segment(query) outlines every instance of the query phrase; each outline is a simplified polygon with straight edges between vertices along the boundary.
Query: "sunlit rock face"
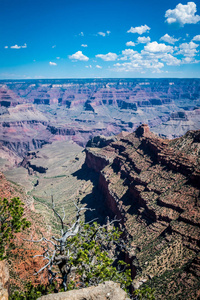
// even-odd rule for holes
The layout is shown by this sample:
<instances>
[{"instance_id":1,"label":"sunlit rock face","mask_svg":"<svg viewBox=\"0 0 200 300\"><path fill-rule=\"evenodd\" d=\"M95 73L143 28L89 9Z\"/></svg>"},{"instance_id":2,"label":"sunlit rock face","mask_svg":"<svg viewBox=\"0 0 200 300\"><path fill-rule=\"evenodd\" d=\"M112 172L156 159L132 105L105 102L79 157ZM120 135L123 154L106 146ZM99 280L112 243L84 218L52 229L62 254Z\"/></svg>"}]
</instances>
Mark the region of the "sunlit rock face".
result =
<instances>
[{"instance_id":1,"label":"sunlit rock face","mask_svg":"<svg viewBox=\"0 0 200 300\"><path fill-rule=\"evenodd\" d=\"M95 136L113 136L123 131L132 132L143 123L148 124L152 131L163 137L172 138L181 136L189 130L196 130L200 128L200 79L116 79L52 80L5 81L0 81L0 129L1 156L6 157L16 155L20 161L28 152L40 148L44 144L59 140L71 140L84 147L88 140Z\"/></svg>"},{"instance_id":2,"label":"sunlit rock face","mask_svg":"<svg viewBox=\"0 0 200 300\"><path fill-rule=\"evenodd\" d=\"M106 299L113 300L131 300L128 296L125 291L120 288L120 284L115 282L109 281L107 281L102 284L100 284L96 286L92 286L90 287L77 290L67 291L69 292L63 292L56 294L52 294L38 298L38 300L93 300L91 299L102 300Z\"/></svg>"},{"instance_id":3,"label":"sunlit rock face","mask_svg":"<svg viewBox=\"0 0 200 300\"><path fill-rule=\"evenodd\" d=\"M9 273L9 269L8 264L5 259L4 261L0 261L0 299L3 300L8 300L9 298L9 293L8 295L9 287L9 280L10 278Z\"/></svg>"},{"instance_id":4,"label":"sunlit rock face","mask_svg":"<svg viewBox=\"0 0 200 300\"><path fill-rule=\"evenodd\" d=\"M129 247L128 260L132 265L132 273L136 275L133 287L138 288L141 284L147 281L147 285L156 287L156 299L174 299L174 292L177 291L179 295L190 294L193 299L198 299L198 292L200 269L200 259L198 254L200 249L200 208L200 130L187 132L184 136L171 140L160 138L150 131L148 125L143 124L135 132L110 142L107 146L99 148L95 147L86 149L86 163L88 167L99 173L99 181L98 188L106 200L108 210L121 221Z\"/></svg>"}]
</instances>

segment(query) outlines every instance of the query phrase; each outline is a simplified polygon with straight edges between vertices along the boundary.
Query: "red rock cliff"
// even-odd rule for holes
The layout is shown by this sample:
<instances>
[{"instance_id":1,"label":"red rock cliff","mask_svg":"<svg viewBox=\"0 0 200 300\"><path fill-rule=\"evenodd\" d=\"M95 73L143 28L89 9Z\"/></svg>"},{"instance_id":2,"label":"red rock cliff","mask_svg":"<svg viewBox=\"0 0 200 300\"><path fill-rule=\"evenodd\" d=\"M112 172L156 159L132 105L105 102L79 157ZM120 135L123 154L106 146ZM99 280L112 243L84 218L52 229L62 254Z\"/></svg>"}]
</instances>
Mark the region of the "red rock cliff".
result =
<instances>
[{"instance_id":1,"label":"red rock cliff","mask_svg":"<svg viewBox=\"0 0 200 300\"><path fill-rule=\"evenodd\" d=\"M135 287L151 277L154 282L160 276L170 278L170 289L165 290L165 284L158 281L156 289L160 286L162 290L157 292L157 296L163 299L163 292L167 298L177 289L182 296L187 290L196 300L197 296L198 277L200 269L197 260L199 263L198 253L200 246L200 146L200 131L191 131L181 138L173 140L164 140L151 133L147 125L142 125L133 133L106 147L92 151L87 148L86 164L91 168L100 173L99 182L99 188L106 198L108 208L116 215L121 218L130 246L129 256L132 256L133 264L137 269L137 275L135 281ZM176 268L180 271L175 272Z\"/></svg>"}]
</instances>

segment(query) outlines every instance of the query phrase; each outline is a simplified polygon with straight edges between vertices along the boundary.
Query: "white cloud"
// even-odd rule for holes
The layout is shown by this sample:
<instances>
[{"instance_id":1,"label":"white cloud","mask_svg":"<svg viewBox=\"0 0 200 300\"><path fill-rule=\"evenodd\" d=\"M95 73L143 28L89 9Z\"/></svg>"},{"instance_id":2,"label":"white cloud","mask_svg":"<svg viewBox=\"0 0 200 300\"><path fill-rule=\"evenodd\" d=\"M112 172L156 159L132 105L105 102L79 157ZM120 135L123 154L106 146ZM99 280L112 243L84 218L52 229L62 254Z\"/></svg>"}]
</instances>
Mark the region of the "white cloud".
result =
<instances>
[{"instance_id":1,"label":"white cloud","mask_svg":"<svg viewBox=\"0 0 200 300\"><path fill-rule=\"evenodd\" d=\"M133 46L134 48L135 44L135 43L131 41L130 41L126 43L126 46Z\"/></svg>"},{"instance_id":2,"label":"white cloud","mask_svg":"<svg viewBox=\"0 0 200 300\"><path fill-rule=\"evenodd\" d=\"M123 56L124 55L131 56L136 53L138 52L131 49L126 49L122 51Z\"/></svg>"},{"instance_id":3,"label":"white cloud","mask_svg":"<svg viewBox=\"0 0 200 300\"><path fill-rule=\"evenodd\" d=\"M125 49L122 53L124 56L118 60L129 60L128 62L120 63L119 62L115 64L114 65L114 69L115 71L134 72L138 72L142 73L146 72L146 70L150 69L154 73L158 73L163 72L160 70L164 67L164 63L158 59L163 58L163 62L164 61L164 57L165 55L165 59L168 54L169 53L153 53L147 52L143 50L139 53L136 51L131 50L133 49ZM171 59L171 66L172 64L172 56L168 58ZM176 62L176 65L178 65L178 62Z\"/></svg>"},{"instance_id":4,"label":"white cloud","mask_svg":"<svg viewBox=\"0 0 200 300\"><path fill-rule=\"evenodd\" d=\"M180 3L177 5L175 9L168 9L165 14L166 20L167 23L170 24L174 23L178 23L182 26L184 26L184 24L195 24L199 22L200 20L200 16L195 14L197 10L196 8L196 4L193 2L189 2L185 5L184 5Z\"/></svg>"},{"instance_id":5,"label":"white cloud","mask_svg":"<svg viewBox=\"0 0 200 300\"><path fill-rule=\"evenodd\" d=\"M181 40L179 39L181 38L177 39L167 34L166 34L160 38L160 40L166 42L170 44L174 44L175 42Z\"/></svg>"},{"instance_id":6,"label":"white cloud","mask_svg":"<svg viewBox=\"0 0 200 300\"><path fill-rule=\"evenodd\" d=\"M86 44L82 44L81 47L88 47L88 45Z\"/></svg>"},{"instance_id":7,"label":"white cloud","mask_svg":"<svg viewBox=\"0 0 200 300\"><path fill-rule=\"evenodd\" d=\"M122 55L124 55L118 60L123 60L132 59L135 54L138 54L138 52L131 49L126 49L122 51Z\"/></svg>"},{"instance_id":8,"label":"white cloud","mask_svg":"<svg viewBox=\"0 0 200 300\"><path fill-rule=\"evenodd\" d=\"M99 65L96 65L96 68L101 69L103 68Z\"/></svg>"},{"instance_id":9,"label":"white cloud","mask_svg":"<svg viewBox=\"0 0 200 300\"><path fill-rule=\"evenodd\" d=\"M52 48L55 48L56 46L57 45L53 45Z\"/></svg>"},{"instance_id":10,"label":"white cloud","mask_svg":"<svg viewBox=\"0 0 200 300\"><path fill-rule=\"evenodd\" d=\"M152 53L173 52L173 48L172 46L168 46L163 43L157 43L155 40L154 42L147 44L144 48L145 51Z\"/></svg>"},{"instance_id":11,"label":"white cloud","mask_svg":"<svg viewBox=\"0 0 200 300\"><path fill-rule=\"evenodd\" d=\"M117 58L118 57L116 53L112 53L110 52L108 53L104 55L105 54L99 54L95 56L98 58L100 58L105 61L115 61Z\"/></svg>"},{"instance_id":12,"label":"white cloud","mask_svg":"<svg viewBox=\"0 0 200 300\"><path fill-rule=\"evenodd\" d=\"M167 66L171 67L174 66L178 67L184 64L200 63L195 58L196 53L198 53L197 49L196 49L199 45L191 41L190 43L182 43L179 47L175 46L167 45L164 43L159 43L155 41L149 43L143 47L145 48L139 52L135 51L132 49L126 49L122 51L122 55L118 57L118 62L113 65L113 70L119 72L136 72L145 73L148 69L153 73L160 73L164 71L164 67ZM167 36L167 37L174 39L174 37ZM181 55L181 57L176 57L176 55ZM119 62L123 60L126 62Z\"/></svg>"},{"instance_id":13,"label":"white cloud","mask_svg":"<svg viewBox=\"0 0 200 300\"><path fill-rule=\"evenodd\" d=\"M161 57L160 56L161 61L165 62L167 65L172 66L179 66L181 64L181 60L179 59L178 59L172 55L168 53L163 53Z\"/></svg>"},{"instance_id":14,"label":"white cloud","mask_svg":"<svg viewBox=\"0 0 200 300\"><path fill-rule=\"evenodd\" d=\"M84 36L84 33L82 32L79 33L80 36Z\"/></svg>"},{"instance_id":15,"label":"white cloud","mask_svg":"<svg viewBox=\"0 0 200 300\"><path fill-rule=\"evenodd\" d=\"M8 46L3 47L6 49L8 49Z\"/></svg>"},{"instance_id":16,"label":"white cloud","mask_svg":"<svg viewBox=\"0 0 200 300\"><path fill-rule=\"evenodd\" d=\"M192 40L196 41L200 41L200 35L195 35L197 36L194 36Z\"/></svg>"},{"instance_id":17,"label":"white cloud","mask_svg":"<svg viewBox=\"0 0 200 300\"><path fill-rule=\"evenodd\" d=\"M183 43L179 46L179 50L177 54L181 54L185 56L192 57L194 57L199 51L196 50L196 49L199 45L191 41L190 43Z\"/></svg>"},{"instance_id":18,"label":"white cloud","mask_svg":"<svg viewBox=\"0 0 200 300\"><path fill-rule=\"evenodd\" d=\"M56 59L60 59L60 57L56 57Z\"/></svg>"},{"instance_id":19,"label":"white cloud","mask_svg":"<svg viewBox=\"0 0 200 300\"><path fill-rule=\"evenodd\" d=\"M142 34L149 31L151 28L146 25L142 25L138 27L132 27L126 32L129 33L137 33L141 35Z\"/></svg>"},{"instance_id":20,"label":"white cloud","mask_svg":"<svg viewBox=\"0 0 200 300\"><path fill-rule=\"evenodd\" d=\"M49 65L54 66L58 65L54 62L51 62L50 60Z\"/></svg>"},{"instance_id":21,"label":"white cloud","mask_svg":"<svg viewBox=\"0 0 200 300\"><path fill-rule=\"evenodd\" d=\"M105 31L107 32L99 32L96 34L104 37L105 37L105 36L110 34L112 32L108 31Z\"/></svg>"},{"instance_id":22,"label":"white cloud","mask_svg":"<svg viewBox=\"0 0 200 300\"><path fill-rule=\"evenodd\" d=\"M148 37L142 36L143 37L138 37L137 40L138 43L149 43L151 40L149 36Z\"/></svg>"},{"instance_id":23,"label":"white cloud","mask_svg":"<svg viewBox=\"0 0 200 300\"><path fill-rule=\"evenodd\" d=\"M194 57L187 56L182 59L182 64L188 64L199 63L199 60L195 60Z\"/></svg>"},{"instance_id":24,"label":"white cloud","mask_svg":"<svg viewBox=\"0 0 200 300\"><path fill-rule=\"evenodd\" d=\"M98 32L98 35L100 35L104 37L106 36L106 33L102 32Z\"/></svg>"},{"instance_id":25,"label":"white cloud","mask_svg":"<svg viewBox=\"0 0 200 300\"><path fill-rule=\"evenodd\" d=\"M71 55L69 55L69 59L71 59L83 61L87 61L90 59L81 52L83 51L77 51L77 52Z\"/></svg>"},{"instance_id":26,"label":"white cloud","mask_svg":"<svg viewBox=\"0 0 200 300\"><path fill-rule=\"evenodd\" d=\"M92 65L86 65L88 66L84 66L87 68L92 68Z\"/></svg>"},{"instance_id":27,"label":"white cloud","mask_svg":"<svg viewBox=\"0 0 200 300\"><path fill-rule=\"evenodd\" d=\"M164 64L155 59L151 60L140 59L139 57L139 59L135 59L130 62L122 63L116 63L114 66L116 71L120 71L131 72L135 71L138 72L143 72L147 69L152 69L153 72L155 72L159 73L164 66Z\"/></svg>"},{"instance_id":28,"label":"white cloud","mask_svg":"<svg viewBox=\"0 0 200 300\"><path fill-rule=\"evenodd\" d=\"M22 46L20 46L16 44L16 45L9 47L12 49L16 49L27 48L27 44L26 43ZM7 46L6 45L6 47L7 47Z\"/></svg>"},{"instance_id":29,"label":"white cloud","mask_svg":"<svg viewBox=\"0 0 200 300\"><path fill-rule=\"evenodd\" d=\"M18 46L16 43L16 45L9 47L12 49L20 49L21 47L22 46Z\"/></svg>"}]
</instances>

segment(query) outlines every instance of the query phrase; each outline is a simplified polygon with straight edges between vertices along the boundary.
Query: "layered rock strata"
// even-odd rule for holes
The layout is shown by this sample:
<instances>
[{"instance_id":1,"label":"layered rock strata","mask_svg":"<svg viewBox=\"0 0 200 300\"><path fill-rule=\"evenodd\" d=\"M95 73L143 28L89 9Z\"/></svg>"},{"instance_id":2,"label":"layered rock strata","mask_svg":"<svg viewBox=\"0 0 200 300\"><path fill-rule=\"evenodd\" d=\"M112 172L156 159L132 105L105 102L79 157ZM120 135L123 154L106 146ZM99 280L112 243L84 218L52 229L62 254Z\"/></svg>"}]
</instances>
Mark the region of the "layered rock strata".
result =
<instances>
[{"instance_id":1,"label":"layered rock strata","mask_svg":"<svg viewBox=\"0 0 200 300\"><path fill-rule=\"evenodd\" d=\"M103 135L109 137L117 134L122 131L132 132L145 121L153 131L164 137L173 138L181 136L189 130L195 130L200 128L200 79L164 79L59 79L27 80L21 81L0 80L0 156L9 162L9 167L16 165L26 156L27 152L39 149L45 144L57 141L66 141L71 140L84 147L89 139L98 135ZM1 170L5 171L9 168L5 165Z\"/></svg>"},{"instance_id":2,"label":"layered rock strata","mask_svg":"<svg viewBox=\"0 0 200 300\"><path fill-rule=\"evenodd\" d=\"M200 247L200 141L200 131L189 131L184 137L173 140L161 139L151 132L147 125L142 125L133 133L123 137L103 148L86 148L86 164L100 174L99 179L99 188L106 198L107 205L114 215L118 216L122 221L129 245L129 259L132 263L132 269L137 272L133 283L136 288L144 282L155 286L158 298L167 299L184 299L185 292L191 292L191 299L198 299L199 275L199 259L198 255Z\"/></svg>"}]
</instances>

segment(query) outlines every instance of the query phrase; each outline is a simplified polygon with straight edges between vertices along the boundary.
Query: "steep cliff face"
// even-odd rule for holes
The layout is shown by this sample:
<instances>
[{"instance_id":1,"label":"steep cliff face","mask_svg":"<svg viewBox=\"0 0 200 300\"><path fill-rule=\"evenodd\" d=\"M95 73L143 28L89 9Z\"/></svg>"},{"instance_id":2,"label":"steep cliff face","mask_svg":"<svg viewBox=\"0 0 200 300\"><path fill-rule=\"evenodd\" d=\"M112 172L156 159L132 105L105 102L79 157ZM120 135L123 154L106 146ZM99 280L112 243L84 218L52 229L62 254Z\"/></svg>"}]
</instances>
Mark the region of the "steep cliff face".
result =
<instances>
[{"instance_id":1,"label":"steep cliff face","mask_svg":"<svg viewBox=\"0 0 200 300\"><path fill-rule=\"evenodd\" d=\"M8 160L8 164L12 165L19 163L27 153L28 151L32 151L36 149L40 149L44 144L50 143L51 133L46 130L48 121L48 119L36 109L35 109L33 105L23 104L13 107L9 107L7 113L1 116L0 125L0 157Z\"/></svg>"},{"instance_id":2,"label":"steep cliff face","mask_svg":"<svg viewBox=\"0 0 200 300\"><path fill-rule=\"evenodd\" d=\"M189 292L192 299L198 299L198 287L200 283L198 279L200 268L198 254L200 247L200 151L200 131L191 131L181 138L173 140L164 140L151 133L147 125L142 125L133 133L101 149L86 149L86 164L91 168L100 173L99 182L99 188L106 198L108 207L114 214L121 218L130 248L129 253L133 266L137 270L134 284L136 288L144 282L155 286L158 298L173 299L183 299Z\"/></svg>"}]
</instances>

